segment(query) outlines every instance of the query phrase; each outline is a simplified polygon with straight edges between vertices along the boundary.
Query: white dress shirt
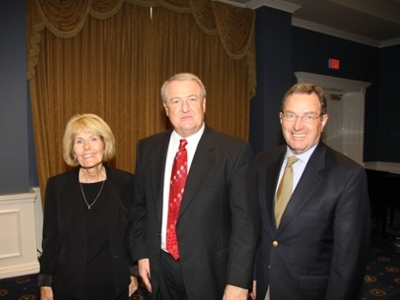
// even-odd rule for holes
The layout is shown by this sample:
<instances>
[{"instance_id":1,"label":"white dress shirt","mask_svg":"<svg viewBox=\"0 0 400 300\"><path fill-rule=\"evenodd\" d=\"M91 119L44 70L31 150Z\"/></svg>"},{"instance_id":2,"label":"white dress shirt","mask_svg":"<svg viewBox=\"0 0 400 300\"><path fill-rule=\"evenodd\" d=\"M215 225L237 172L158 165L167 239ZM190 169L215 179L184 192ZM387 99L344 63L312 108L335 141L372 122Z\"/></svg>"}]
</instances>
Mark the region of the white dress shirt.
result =
<instances>
[{"instance_id":1,"label":"white dress shirt","mask_svg":"<svg viewBox=\"0 0 400 300\"><path fill-rule=\"evenodd\" d=\"M293 154L293 153L289 147L287 147L285 158L281 167L278 184L276 188L276 193L278 188L278 187L284 172L287 162L289 156L296 156L299 160L295 163L292 166L294 174L293 183L293 192L294 192L301 177L306 167L308 162L318 143L305 152L300 154ZM276 200L276 195L275 198Z\"/></svg>"},{"instance_id":2,"label":"white dress shirt","mask_svg":"<svg viewBox=\"0 0 400 300\"><path fill-rule=\"evenodd\" d=\"M167 252L166 247L166 232L168 216L169 193L170 187L170 182L173 163L176 154L179 148L181 138L174 130L171 135L168 148L167 153L164 176L163 193L162 225L161 236L161 249ZM204 123L200 130L191 136L186 138L187 143L186 147L188 160L188 176L190 171L190 167L198 145L204 131L205 126Z\"/></svg>"}]
</instances>

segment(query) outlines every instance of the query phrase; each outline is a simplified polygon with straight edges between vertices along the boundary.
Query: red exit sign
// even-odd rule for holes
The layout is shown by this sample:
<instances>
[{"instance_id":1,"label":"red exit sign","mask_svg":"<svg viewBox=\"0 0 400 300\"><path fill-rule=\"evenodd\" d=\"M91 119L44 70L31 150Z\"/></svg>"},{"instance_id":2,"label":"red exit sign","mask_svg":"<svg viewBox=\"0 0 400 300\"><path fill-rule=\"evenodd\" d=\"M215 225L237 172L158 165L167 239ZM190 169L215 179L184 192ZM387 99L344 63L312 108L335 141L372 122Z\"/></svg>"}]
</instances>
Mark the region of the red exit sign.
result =
<instances>
[{"instance_id":1,"label":"red exit sign","mask_svg":"<svg viewBox=\"0 0 400 300\"><path fill-rule=\"evenodd\" d=\"M329 59L329 63L328 64L330 69L340 70L339 69L340 61L337 59Z\"/></svg>"}]
</instances>

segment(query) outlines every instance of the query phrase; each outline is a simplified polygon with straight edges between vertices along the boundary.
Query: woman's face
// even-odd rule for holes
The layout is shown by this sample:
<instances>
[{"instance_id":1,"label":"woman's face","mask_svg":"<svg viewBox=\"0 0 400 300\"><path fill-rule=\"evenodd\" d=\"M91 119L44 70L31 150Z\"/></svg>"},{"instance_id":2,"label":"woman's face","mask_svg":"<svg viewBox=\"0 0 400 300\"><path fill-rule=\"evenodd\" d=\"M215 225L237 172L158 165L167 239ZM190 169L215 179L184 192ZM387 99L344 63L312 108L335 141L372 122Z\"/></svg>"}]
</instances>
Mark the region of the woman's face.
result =
<instances>
[{"instance_id":1,"label":"woman's face","mask_svg":"<svg viewBox=\"0 0 400 300\"><path fill-rule=\"evenodd\" d=\"M90 168L94 167L98 165L102 162L104 154L104 143L100 136L96 134L92 133L84 132L86 131L81 130L74 136L73 151L72 149L73 154L76 158L80 165L85 168Z\"/></svg>"}]
</instances>

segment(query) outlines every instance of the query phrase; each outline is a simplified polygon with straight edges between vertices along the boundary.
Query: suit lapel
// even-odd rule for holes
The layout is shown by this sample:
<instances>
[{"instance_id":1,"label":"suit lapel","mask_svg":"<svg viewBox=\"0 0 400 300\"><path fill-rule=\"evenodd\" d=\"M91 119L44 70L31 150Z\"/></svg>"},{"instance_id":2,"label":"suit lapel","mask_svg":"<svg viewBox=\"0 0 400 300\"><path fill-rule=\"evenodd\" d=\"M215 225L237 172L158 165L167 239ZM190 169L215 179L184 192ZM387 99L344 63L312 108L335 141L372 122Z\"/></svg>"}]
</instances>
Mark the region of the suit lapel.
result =
<instances>
[{"instance_id":1,"label":"suit lapel","mask_svg":"<svg viewBox=\"0 0 400 300\"><path fill-rule=\"evenodd\" d=\"M273 159L273 163L268 167L266 177L266 198L267 204L266 202L270 223L272 231L276 231L275 215L274 211L275 201L275 194L277 187L279 178L280 170L285 156L286 150L285 146L282 151L276 155ZM271 178L276 178L273 180L268 180Z\"/></svg>"},{"instance_id":2,"label":"suit lapel","mask_svg":"<svg viewBox=\"0 0 400 300\"><path fill-rule=\"evenodd\" d=\"M186 182L183 196L180 207L178 219L182 215L185 210L194 196L206 173L214 158L214 144L212 131L207 125L200 140L195 153L189 172Z\"/></svg>"},{"instance_id":3,"label":"suit lapel","mask_svg":"<svg viewBox=\"0 0 400 300\"><path fill-rule=\"evenodd\" d=\"M164 175L166 159L170 137L173 130L170 130L161 135L159 139L155 141L154 146L154 150L150 157L150 172L152 188L151 189L155 196L151 198L155 201L154 203L157 214L158 219L161 225L162 216L163 192Z\"/></svg>"},{"instance_id":4,"label":"suit lapel","mask_svg":"<svg viewBox=\"0 0 400 300\"><path fill-rule=\"evenodd\" d=\"M310 199L314 192L317 188L323 179L320 173L325 167L325 153L326 147L320 142L311 156L303 173L295 189L282 217L279 229L279 231L283 230L292 219L297 213Z\"/></svg>"}]
</instances>

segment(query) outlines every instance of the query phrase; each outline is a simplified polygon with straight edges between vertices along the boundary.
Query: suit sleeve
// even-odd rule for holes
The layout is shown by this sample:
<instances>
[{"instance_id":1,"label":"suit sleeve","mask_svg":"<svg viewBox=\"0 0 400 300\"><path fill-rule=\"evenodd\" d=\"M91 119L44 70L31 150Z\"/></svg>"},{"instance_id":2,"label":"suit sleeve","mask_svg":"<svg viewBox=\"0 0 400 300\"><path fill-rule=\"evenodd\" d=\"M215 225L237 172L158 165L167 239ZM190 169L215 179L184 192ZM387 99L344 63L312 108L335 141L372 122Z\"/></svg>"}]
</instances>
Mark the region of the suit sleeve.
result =
<instances>
[{"instance_id":1,"label":"suit sleeve","mask_svg":"<svg viewBox=\"0 0 400 300\"><path fill-rule=\"evenodd\" d=\"M134 222L132 213L132 206L134 202L135 196L135 191L134 193L135 185L135 176L130 174L128 175L126 183L125 188L127 191L127 196L128 206L130 210L129 221L129 226L128 230L129 234L125 238L125 244L130 257L129 267L131 276L138 276L138 270L136 262L133 260L133 256L131 251L130 242L130 237L131 233L133 230L133 222Z\"/></svg>"},{"instance_id":2,"label":"suit sleeve","mask_svg":"<svg viewBox=\"0 0 400 300\"><path fill-rule=\"evenodd\" d=\"M241 149L233 165L229 179L229 193L232 223L232 229L230 241L230 255L229 259L227 283L245 288L251 288L252 283L255 254L259 231L259 225L260 219L257 196L257 184L255 163L253 154L250 146L247 142Z\"/></svg>"},{"instance_id":3,"label":"suit sleeve","mask_svg":"<svg viewBox=\"0 0 400 300\"><path fill-rule=\"evenodd\" d=\"M367 182L365 170L361 167L356 169L348 181L343 191L340 199L336 208L334 224L334 244L329 282L327 292L325 299L330 300L338 299L345 300L350 300L357 299L362 286L368 256L370 233L370 206L367 187Z\"/></svg>"},{"instance_id":4,"label":"suit sleeve","mask_svg":"<svg viewBox=\"0 0 400 300\"><path fill-rule=\"evenodd\" d=\"M140 140L137 146L135 181L135 200L131 210L131 217L133 224L133 229L130 235L130 245L131 249L132 257L134 261L138 261L139 259L148 258L146 237L147 233L147 212L145 192L144 172L143 165L143 159L141 149L141 143Z\"/></svg>"},{"instance_id":5,"label":"suit sleeve","mask_svg":"<svg viewBox=\"0 0 400 300\"><path fill-rule=\"evenodd\" d=\"M61 246L58 228L59 228L58 224L57 191L55 180L49 179L47 183L45 195L44 220L43 225L42 254L40 258L40 272L38 276L38 285L41 286L45 285L50 287L52 284L53 275L61 249Z\"/></svg>"}]
</instances>

